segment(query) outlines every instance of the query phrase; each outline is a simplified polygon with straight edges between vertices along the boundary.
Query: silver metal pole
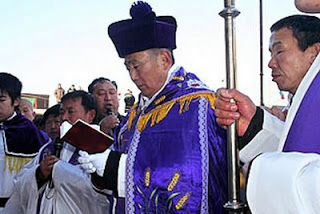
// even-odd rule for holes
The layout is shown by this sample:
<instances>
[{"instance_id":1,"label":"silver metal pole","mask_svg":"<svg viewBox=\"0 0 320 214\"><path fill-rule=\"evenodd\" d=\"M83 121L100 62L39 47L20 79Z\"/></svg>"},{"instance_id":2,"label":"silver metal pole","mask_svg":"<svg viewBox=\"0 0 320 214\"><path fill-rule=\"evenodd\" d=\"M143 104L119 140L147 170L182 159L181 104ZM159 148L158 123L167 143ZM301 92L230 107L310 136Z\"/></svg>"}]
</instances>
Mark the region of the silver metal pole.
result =
<instances>
[{"instance_id":1,"label":"silver metal pole","mask_svg":"<svg viewBox=\"0 0 320 214\"><path fill-rule=\"evenodd\" d=\"M264 1L260 0L259 3L260 25L260 105L263 106L264 106L264 98L263 93L264 95L263 78L264 74L263 73L263 2Z\"/></svg>"},{"instance_id":2,"label":"silver metal pole","mask_svg":"<svg viewBox=\"0 0 320 214\"><path fill-rule=\"evenodd\" d=\"M227 131L228 163L228 196L229 200L224 207L231 213L242 213L246 207L245 204L240 202L240 187L239 164L238 144L237 139L236 124L232 124L234 125L229 126ZM234 18L238 16L241 13L234 7L234 0L225 0L224 3L225 8L218 14L225 19L225 27L226 61L226 68L227 84L227 88L232 88L236 89L236 46L235 35Z\"/></svg>"}]
</instances>

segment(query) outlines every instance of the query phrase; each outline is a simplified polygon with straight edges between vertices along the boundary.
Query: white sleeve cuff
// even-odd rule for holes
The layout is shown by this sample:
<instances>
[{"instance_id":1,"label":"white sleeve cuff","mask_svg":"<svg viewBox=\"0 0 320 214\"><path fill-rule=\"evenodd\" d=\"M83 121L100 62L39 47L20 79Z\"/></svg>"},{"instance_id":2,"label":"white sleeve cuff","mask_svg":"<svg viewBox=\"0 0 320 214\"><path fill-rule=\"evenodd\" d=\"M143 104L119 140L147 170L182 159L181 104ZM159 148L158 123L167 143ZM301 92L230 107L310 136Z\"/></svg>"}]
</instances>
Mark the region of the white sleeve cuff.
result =
<instances>
[{"instance_id":1,"label":"white sleeve cuff","mask_svg":"<svg viewBox=\"0 0 320 214\"><path fill-rule=\"evenodd\" d=\"M284 122L279 119L268 112L268 111L264 110L264 121L262 129L240 152L240 160L245 163L250 161L255 157L261 153L268 152L277 151L279 146L281 134L284 126Z\"/></svg>"},{"instance_id":2,"label":"white sleeve cuff","mask_svg":"<svg viewBox=\"0 0 320 214\"><path fill-rule=\"evenodd\" d=\"M125 185L126 175L126 166L127 154L122 154L120 158L118 170L118 196L124 198L126 193L125 189L126 183Z\"/></svg>"}]
</instances>

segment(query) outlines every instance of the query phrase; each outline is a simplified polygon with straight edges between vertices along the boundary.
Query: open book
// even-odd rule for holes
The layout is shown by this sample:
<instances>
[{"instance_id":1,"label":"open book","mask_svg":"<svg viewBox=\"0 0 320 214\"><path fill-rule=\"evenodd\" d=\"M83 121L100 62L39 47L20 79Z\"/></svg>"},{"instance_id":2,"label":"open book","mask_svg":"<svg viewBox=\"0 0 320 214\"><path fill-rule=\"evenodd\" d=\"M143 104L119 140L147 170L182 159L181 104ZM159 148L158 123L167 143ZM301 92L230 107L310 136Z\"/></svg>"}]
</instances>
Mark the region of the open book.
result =
<instances>
[{"instance_id":1,"label":"open book","mask_svg":"<svg viewBox=\"0 0 320 214\"><path fill-rule=\"evenodd\" d=\"M74 125L72 125L66 121L62 123L61 128L61 139L81 150L87 151L90 154L96 153L100 153L106 150L109 146L113 144L113 138L110 136L99 130L99 126L89 124L80 119L78 119Z\"/></svg>"}]
</instances>

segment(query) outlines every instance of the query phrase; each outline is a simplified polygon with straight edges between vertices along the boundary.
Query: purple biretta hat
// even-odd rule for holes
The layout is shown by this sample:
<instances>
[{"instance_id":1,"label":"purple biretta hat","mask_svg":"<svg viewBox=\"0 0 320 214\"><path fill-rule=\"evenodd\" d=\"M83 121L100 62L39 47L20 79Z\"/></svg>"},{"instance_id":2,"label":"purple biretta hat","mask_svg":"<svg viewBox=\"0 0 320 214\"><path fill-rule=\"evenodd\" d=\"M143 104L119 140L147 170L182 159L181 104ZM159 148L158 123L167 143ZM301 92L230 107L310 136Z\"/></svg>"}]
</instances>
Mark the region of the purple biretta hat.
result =
<instances>
[{"instance_id":1,"label":"purple biretta hat","mask_svg":"<svg viewBox=\"0 0 320 214\"><path fill-rule=\"evenodd\" d=\"M149 4L145 2L139 1L132 5L130 12L132 19L123 20L118 22L112 23L108 28L108 33L115 46L118 53L121 58L123 58L128 55L132 53L149 49L154 48L167 48L171 50L176 49L176 34L177 24L175 18L171 16L156 16Z\"/></svg>"}]
</instances>

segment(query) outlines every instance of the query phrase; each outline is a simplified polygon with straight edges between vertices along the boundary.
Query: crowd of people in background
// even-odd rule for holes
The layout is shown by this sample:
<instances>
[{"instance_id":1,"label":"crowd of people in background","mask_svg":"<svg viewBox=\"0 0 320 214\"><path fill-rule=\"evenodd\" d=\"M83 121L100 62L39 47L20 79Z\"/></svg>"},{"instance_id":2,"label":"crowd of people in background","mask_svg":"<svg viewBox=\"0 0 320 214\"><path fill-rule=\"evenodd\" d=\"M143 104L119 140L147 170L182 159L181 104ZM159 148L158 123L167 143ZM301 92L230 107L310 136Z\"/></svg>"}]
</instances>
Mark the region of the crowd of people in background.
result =
<instances>
[{"instance_id":1,"label":"crowd of people in background","mask_svg":"<svg viewBox=\"0 0 320 214\"><path fill-rule=\"evenodd\" d=\"M124 113L127 113L130 108L132 107L135 102L135 98L133 94L132 90L128 89L127 90L124 94L123 97L121 92L118 92L118 89L116 83L113 81L110 82L114 82L117 90L116 98L119 100L123 99L125 107L124 108ZM58 85L56 89L54 91L54 95L56 99L56 103L60 103L61 101L61 99L66 92L61 83L58 83ZM77 87L79 88L77 89L74 84L73 83L67 91L68 93L77 90L83 90L81 86ZM88 87L88 92L93 93L92 88ZM103 80L103 77L100 78ZM96 82L98 80L97 78Z\"/></svg>"}]
</instances>

